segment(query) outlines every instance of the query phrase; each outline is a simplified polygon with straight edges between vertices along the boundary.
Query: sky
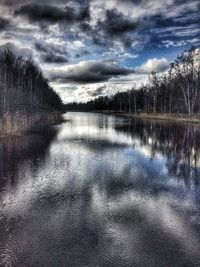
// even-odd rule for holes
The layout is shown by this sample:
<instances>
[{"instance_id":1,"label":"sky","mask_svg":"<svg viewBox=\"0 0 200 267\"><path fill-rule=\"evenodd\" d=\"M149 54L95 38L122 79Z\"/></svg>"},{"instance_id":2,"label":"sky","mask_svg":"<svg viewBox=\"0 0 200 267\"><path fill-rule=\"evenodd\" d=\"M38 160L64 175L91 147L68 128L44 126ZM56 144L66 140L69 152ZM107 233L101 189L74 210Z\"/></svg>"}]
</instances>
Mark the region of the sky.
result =
<instances>
[{"instance_id":1,"label":"sky","mask_svg":"<svg viewBox=\"0 0 200 267\"><path fill-rule=\"evenodd\" d=\"M93 0L0 0L0 49L10 48L17 56L27 58L32 57L36 63L40 67L54 89L61 97L64 103L76 102L85 102L100 96L110 95L139 86L148 80L149 73L155 71L161 74L166 72L171 64L180 53L194 46L200 47L200 0Z\"/></svg>"}]
</instances>

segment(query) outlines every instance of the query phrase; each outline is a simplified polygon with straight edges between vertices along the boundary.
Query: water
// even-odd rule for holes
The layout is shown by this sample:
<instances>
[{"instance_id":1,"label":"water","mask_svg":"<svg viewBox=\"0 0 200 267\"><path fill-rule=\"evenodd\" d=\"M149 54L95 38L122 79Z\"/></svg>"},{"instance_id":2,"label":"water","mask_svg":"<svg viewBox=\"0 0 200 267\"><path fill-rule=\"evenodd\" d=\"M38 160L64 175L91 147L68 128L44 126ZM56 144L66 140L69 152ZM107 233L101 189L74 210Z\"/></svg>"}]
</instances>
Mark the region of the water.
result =
<instances>
[{"instance_id":1,"label":"water","mask_svg":"<svg viewBox=\"0 0 200 267\"><path fill-rule=\"evenodd\" d=\"M71 121L39 133L34 133L21 137L0 139L0 266L32 267L97 266L200 266L200 130L197 126L172 124L164 122L142 121L121 117L84 113L69 113L65 116Z\"/></svg>"}]
</instances>

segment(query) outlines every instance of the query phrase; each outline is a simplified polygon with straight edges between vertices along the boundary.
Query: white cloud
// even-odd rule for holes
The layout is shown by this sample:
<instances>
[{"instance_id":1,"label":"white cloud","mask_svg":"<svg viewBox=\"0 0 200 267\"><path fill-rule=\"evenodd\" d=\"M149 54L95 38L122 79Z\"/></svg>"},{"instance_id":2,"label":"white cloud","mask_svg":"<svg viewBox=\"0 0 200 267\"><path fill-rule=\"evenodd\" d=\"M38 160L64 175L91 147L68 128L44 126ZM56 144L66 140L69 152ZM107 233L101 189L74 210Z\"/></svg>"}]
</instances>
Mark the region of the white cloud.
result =
<instances>
[{"instance_id":1,"label":"white cloud","mask_svg":"<svg viewBox=\"0 0 200 267\"><path fill-rule=\"evenodd\" d=\"M187 42L183 40L179 41L178 41L164 40L166 41L162 41L162 45L159 46L162 47L163 46L167 48L172 47L179 47L183 46L187 44Z\"/></svg>"},{"instance_id":2,"label":"white cloud","mask_svg":"<svg viewBox=\"0 0 200 267\"><path fill-rule=\"evenodd\" d=\"M85 47L85 45L81 40L77 40L73 42L73 45L77 48L81 48Z\"/></svg>"},{"instance_id":3,"label":"white cloud","mask_svg":"<svg viewBox=\"0 0 200 267\"><path fill-rule=\"evenodd\" d=\"M164 72L168 69L170 64L168 60L164 58L160 59L155 58L151 59L150 59L138 68L136 69L136 73L147 74L152 73L150 72L155 72L159 73Z\"/></svg>"},{"instance_id":4,"label":"white cloud","mask_svg":"<svg viewBox=\"0 0 200 267\"><path fill-rule=\"evenodd\" d=\"M100 96L110 96L116 94L117 92L121 92L126 91L132 88L131 86L132 85L120 83L122 84L114 84L107 82L109 83L101 83L93 84L81 85L77 86L75 90L73 92L69 93L68 89L64 92L62 92L63 100L65 103L76 102L86 102L94 99L99 97ZM56 91L59 92L59 91L60 90Z\"/></svg>"},{"instance_id":5,"label":"white cloud","mask_svg":"<svg viewBox=\"0 0 200 267\"><path fill-rule=\"evenodd\" d=\"M168 11L165 16L169 18L172 17L172 18L181 16L190 11L193 12L197 11L198 10L199 2L198 0L194 1L193 1L186 3L184 3L184 0L182 4L178 5L174 5L174 8L170 10L169 9L169 13Z\"/></svg>"}]
</instances>

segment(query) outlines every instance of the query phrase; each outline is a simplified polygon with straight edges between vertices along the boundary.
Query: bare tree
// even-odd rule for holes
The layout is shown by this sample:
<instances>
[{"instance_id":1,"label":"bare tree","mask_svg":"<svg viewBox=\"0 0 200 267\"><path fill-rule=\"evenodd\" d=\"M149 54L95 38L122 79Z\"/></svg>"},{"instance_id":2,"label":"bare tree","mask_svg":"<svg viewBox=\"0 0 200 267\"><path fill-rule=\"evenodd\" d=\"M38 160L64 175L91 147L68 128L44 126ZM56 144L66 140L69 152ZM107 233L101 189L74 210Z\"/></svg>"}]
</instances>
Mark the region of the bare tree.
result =
<instances>
[{"instance_id":1,"label":"bare tree","mask_svg":"<svg viewBox=\"0 0 200 267\"><path fill-rule=\"evenodd\" d=\"M192 49L185 53L179 57L178 58L173 67L173 71L179 85L181 89L183 96L185 105L189 116L193 116L195 106L197 99L199 88L199 66L200 54L196 49L192 48Z\"/></svg>"}]
</instances>

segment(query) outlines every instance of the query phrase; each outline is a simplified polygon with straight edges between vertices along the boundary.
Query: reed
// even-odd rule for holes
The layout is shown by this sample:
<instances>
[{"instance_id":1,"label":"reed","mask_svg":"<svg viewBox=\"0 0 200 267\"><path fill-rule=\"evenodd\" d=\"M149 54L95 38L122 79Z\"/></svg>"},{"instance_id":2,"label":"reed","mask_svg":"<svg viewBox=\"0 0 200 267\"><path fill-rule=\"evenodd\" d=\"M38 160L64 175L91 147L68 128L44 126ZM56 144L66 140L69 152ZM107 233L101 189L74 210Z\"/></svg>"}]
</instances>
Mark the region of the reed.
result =
<instances>
[{"instance_id":1,"label":"reed","mask_svg":"<svg viewBox=\"0 0 200 267\"><path fill-rule=\"evenodd\" d=\"M42 129L47 126L58 123L62 120L62 116L60 112L41 113L37 113L29 115L23 113L17 112L13 114L6 113L2 115L4 116L0 119L0 136L11 135L20 135L23 133L33 130L37 130Z\"/></svg>"}]
</instances>

